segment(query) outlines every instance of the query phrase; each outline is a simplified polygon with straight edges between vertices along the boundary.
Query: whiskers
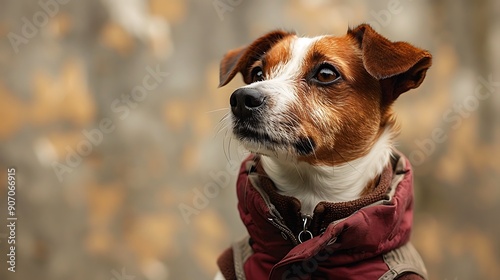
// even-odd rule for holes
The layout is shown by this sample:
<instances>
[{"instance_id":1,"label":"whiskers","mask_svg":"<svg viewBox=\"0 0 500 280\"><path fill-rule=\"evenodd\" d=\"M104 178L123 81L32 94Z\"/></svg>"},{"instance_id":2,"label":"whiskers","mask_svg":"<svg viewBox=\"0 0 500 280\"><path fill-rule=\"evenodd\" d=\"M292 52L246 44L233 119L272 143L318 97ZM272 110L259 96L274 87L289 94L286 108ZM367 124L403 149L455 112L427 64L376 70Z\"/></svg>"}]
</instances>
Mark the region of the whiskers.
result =
<instances>
[{"instance_id":1,"label":"whiskers","mask_svg":"<svg viewBox=\"0 0 500 280\"><path fill-rule=\"evenodd\" d=\"M225 113L215 126L213 136L214 138L224 133L223 140L223 149L226 160L229 162L231 161L230 153L231 147L232 134L228 132L231 124L231 119L230 108L226 107L227 108L223 108L212 110L205 113L212 114L216 113L225 112Z\"/></svg>"},{"instance_id":2,"label":"whiskers","mask_svg":"<svg viewBox=\"0 0 500 280\"><path fill-rule=\"evenodd\" d=\"M221 112L225 111L225 113L219 121L215 127L214 138L222 134L223 134L223 150L226 161L229 163L233 161L232 154L234 151L233 142L236 138L232 132L232 122L230 108L223 108L219 109L213 110L207 113L214 113ZM241 155L238 149L237 155L238 153L237 158ZM240 144L238 141L235 143Z\"/></svg>"},{"instance_id":3,"label":"whiskers","mask_svg":"<svg viewBox=\"0 0 500 280\"><path fill-rule=\"evenodd\" d=\"M214 136L216 136L223 131L226 130L226 134L227 134L227 130L230 124L230 115L229 108L224 108L216 110L215 110L208 112L211 113L223 111L227 111L226 112L222 118L220 119L215 127L215 131L216 129Z\"/></svg>"},{"instance_id":4,"label":"whiskers","mask_svg":"<svg viewBox=\"0 0 500 280\"><path fill-rule=\"evenodd\" d=\"M229 111L229 108L219 108L221 109L217 109L206 112L206 113L211 114L211 113L215 113L223 111Z\"/></svg>"}]
</instances>

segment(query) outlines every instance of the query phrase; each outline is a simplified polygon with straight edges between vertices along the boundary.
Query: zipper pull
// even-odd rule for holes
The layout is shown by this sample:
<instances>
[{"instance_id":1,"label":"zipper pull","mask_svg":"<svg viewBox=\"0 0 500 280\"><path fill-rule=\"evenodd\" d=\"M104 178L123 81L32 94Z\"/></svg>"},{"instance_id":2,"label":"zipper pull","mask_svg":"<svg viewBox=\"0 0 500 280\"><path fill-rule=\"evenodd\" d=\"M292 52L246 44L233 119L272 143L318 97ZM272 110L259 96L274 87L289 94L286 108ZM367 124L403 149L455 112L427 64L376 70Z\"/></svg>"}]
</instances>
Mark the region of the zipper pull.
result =
<instances>
[{"instance_id":1,"label":"zipper pull","mask_svg":"<svg viewBox=\"0 0 500 280\"><path fill-rule=\"evenodd\" d=\"M303 229L301 232L300 231L297 237L300 243L302 243L313 238L313 234L308 230L308 228L312 220L312 216L311 215L303 214L302 213Z\"/></svg>"}]
</instances>

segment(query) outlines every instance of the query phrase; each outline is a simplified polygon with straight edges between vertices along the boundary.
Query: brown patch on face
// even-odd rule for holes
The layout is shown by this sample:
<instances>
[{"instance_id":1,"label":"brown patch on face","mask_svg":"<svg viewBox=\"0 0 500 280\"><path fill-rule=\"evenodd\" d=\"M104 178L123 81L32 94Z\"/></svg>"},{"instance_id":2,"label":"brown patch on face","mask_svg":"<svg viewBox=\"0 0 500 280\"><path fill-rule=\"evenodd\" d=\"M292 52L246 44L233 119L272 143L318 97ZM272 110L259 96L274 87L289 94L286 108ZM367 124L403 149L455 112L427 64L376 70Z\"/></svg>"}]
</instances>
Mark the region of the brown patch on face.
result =
<instances>
[{"instance_id":1,"label":"brown patch on face","mask_svg":"<svg viewBox=\"0 0 500 280\"><path fill-rule=\"evenodd\" d=\"M281 64L286 64L290 60L291 56L291 46L292 42L295 38L295 36L290 36L285 38L273 46L262 58L261 63L264 73L270 73L273 68Z\"/></svg>"},{"instance_id":2,"label":"brown patch on face","mask_svg":"<svg viewBox=\"0 0 500 280\"><path fill-rule=\"evenodd\" d=\"M293 108L291 114L296 116L300 120L304 136L310 139L315 145L314 153L299 157L299 160L318 165L335 165L351 161L367 154L370 149L383 130L382 124L388 123L391 118L391 112L382 106L381 89L378 81L365 70L357 43L350 37L325 37L318 40L310 49L302 69L306 76L298 85L298 101ZM319 65L325 63L332 65L337 69L341 77L337 82L324 86L310 81Z\"/></svg>"},{"instance_id":3,"label":"brown patch on face","mask_svg":"<svg viewBox=\"0 0 500 280\"><path fill-rule=\"evenodd\" d=\"M248 84L252 82L249 73L252 64L259 59L272 47L277 43L285 38L293 35L293 33L287 32L281 30L277 30L268 33L257 39L251 44L248 46L232 50L225 54L220 64L220 68L219 79L220 77L219 88L230 82L239 71L242 74L244 81Z\"/></svg>"}]
</instances>

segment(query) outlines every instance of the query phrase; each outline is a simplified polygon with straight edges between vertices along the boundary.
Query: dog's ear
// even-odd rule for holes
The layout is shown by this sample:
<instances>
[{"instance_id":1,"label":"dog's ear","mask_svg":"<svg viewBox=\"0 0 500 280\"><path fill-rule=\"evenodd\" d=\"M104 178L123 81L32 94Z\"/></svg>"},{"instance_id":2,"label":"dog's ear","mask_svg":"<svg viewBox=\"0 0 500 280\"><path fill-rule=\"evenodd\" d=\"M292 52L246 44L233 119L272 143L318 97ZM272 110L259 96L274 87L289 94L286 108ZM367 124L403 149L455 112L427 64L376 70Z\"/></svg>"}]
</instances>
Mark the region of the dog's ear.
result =
<instances>
[{"instance_id":1,"label":"dog's ear","mask_svg":"<svg viewBox=\"0 0 500 280\"><path fill-rule=\"evenodd\" d=\"M294 34L280 30L276 30L266 34L256 40L248 46L232 50L225 54L220 64L220 79L219 88L230 82L238 72L241 72L245 83L251 83L251 78L248 72L253 63L259 59L264 54L275 44L284 38Z\"/></svg>"},{"instance_id":2,"label":"dog's ear","mask_svg":"<svg viewBox=\"0 0 500 280\"><path fill-rule=\"evenodd\" d=\"M362 51L362 57L364 66L369 74L380 81L383 91L388 94L388 101L394 101L401 94L420 85L425 78L426 72L432 63L432 56L428 51L415 47L406 42L392 42L376 32L367 24L363 24L353 29L351 29L347 32L357 40Z\"/></svg>"}]
</instances>

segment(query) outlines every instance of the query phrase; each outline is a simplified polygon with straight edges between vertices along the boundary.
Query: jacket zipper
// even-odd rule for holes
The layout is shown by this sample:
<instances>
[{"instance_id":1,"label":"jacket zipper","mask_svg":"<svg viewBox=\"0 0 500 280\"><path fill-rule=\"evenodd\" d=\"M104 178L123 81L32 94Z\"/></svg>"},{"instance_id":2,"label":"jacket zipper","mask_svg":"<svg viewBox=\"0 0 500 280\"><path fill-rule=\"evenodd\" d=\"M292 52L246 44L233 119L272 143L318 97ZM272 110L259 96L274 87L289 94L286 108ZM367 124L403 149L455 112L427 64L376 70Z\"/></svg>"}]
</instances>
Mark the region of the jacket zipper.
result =
<instances>
[{"instance_id":1,"label":"jacket zipper","mask_svg":"<svg viewBox=\"0 0 500 280\"><path fill-rule=\"evenodd\" d=\"M301 214L302 219L303 223L303 228L301 232L297 235L297 238L300 243L304 243L303 242L311 239L314 237L311 231L308 230L308 228L313 218L311 215L303 214Z\"/></svg>"},{"instance_id":2,"label":"jacket zipper","mask_svg":"<svg viewBox=\"0 0 500 280\"><path fill-rule=\"evenodd\" d=\"M294 236L293 232L280 221L278 219L272 218L268 218L268 221L272 224L282 232L286 234L292 241L295 244L293 245L297 245L303 242L299 242L299 240Z\"/></svg>"},{"instance_id":3,"label":"jacket zipper","mask_svg":"<svg viewBox=\"0 0 500 280\"><path fill-rule=\"evenodd\" d=\"M297 245L302 243L305 241L312 239L314 237L312 233L308 229L309 226L312 220L312 216L311 215L301 214L302 219L303 223L303 229L296 237L293 233L280 219L270 217L270 218L267 219L277 228L282 232L284 233L293 241L294 245Z\"/></svg>"},{"instance_id":4,"label":"jacket zipper","mask_svg":"<svg viewBox=\"0 0 500 280\"><path fill-rule=\"evenodd\" d=\"M288 237L292 241L294 246L298 245L300 243L293 233L285 224L280 214L274 206L274 205L268 201L267 196L260 188L255 182L251 182L255 189L259 192L261 196L264 200L270 211L271 216L267 218L270 223L277 228Z\"/></svg>"}]
</instances>

